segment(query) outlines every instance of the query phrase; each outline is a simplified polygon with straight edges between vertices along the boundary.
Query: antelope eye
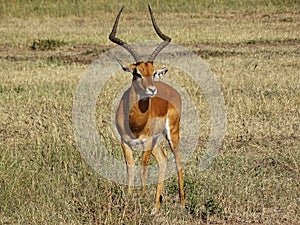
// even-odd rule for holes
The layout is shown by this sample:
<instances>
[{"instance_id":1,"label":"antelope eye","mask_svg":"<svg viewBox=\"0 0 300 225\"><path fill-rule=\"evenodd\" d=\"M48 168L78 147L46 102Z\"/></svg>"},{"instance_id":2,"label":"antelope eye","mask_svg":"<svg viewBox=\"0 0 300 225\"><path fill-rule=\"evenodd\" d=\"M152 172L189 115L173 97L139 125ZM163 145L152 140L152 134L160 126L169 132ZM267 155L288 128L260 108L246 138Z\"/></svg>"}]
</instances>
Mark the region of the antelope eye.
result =
<instances>
[{"instance_id":1,"label":"antelope eye","mask_svg":"<svg viewBox=\"0 0 300 225\"><path fill-rule=\"evenodd\" d=\"M159 72L158 71L154 71L153 76L154 80L159 80L161 76Z\"/></svg>"},{"instance_id":2,"label":"antelope eye","mask_svg":"<svg viewBox=\"0 0 300 225\"><path fill-rule=\"evenodd\" d=\"M135 78L142 78L142 75L135 69L134 68L133 74Z\"/></svg>"}]
</instances>

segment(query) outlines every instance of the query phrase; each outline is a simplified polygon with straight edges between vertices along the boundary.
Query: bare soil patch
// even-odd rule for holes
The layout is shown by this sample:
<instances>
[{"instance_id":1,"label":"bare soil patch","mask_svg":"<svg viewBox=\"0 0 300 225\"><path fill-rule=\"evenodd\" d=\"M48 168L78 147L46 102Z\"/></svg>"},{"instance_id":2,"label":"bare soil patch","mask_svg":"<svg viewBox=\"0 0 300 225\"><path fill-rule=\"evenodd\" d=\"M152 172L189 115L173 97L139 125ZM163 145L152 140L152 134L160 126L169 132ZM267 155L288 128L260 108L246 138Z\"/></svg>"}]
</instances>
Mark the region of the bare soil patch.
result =
<instances>
[{"instance_id":1,"label":"bare soil patch","mask_svg":"<svg viewBox=\"0 0 300 225\"><path fill-rule=\"evenodd\" d=\"M45 59L49 61L59 61L63 63L76 63L86 65L91 64L99 55L116 46L110 45L80 45L61 47L48 50L44 50L32 49L31 47L23 48L16 47L0 46L0 59L11 61L32 61L40 59ZM268 42L252 41L247 43L233 44L200 43L188 45L184 44L182 45L191 49L196 54L205 59L213 57L228 57L241 55L249 55L255 52L270 54L285 54L287 53L300 55L300 40L288 40L286 41L278 41Z\"/></svg>"}]
</instances>

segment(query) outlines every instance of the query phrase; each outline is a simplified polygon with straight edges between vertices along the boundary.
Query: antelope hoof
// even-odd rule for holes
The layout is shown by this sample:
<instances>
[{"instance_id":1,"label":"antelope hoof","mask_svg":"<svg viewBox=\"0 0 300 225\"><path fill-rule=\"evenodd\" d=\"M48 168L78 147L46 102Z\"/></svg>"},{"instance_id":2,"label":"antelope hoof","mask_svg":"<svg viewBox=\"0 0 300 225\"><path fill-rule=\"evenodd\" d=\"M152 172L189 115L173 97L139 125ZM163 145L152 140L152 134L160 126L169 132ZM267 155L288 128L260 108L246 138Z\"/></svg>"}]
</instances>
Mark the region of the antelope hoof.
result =
<instances>
[{"instance_id":1,"label":"antelope hoof","mask_svg":"<svg viewBox=\"0 0 300 225\"><path fill-rule=\"evenodd\" d=\"M183 209L184 207L185 209L185 201L184 200L180 202L182 203L180 203Z\"/></svg>"},{"instance_id":2,"label":"antelope hoof","mask_svg":"<svg viewBox=\"0 0 300 225\"><path fill-rule=\"evenodd\" d=\"M141 195L141 196L145 196L146 194L146 188L142 188Z\"/></svg>"},{"instance_id":3,"label":"antelope hoof","mask_svg":"<svg viewBox=\"0 0 300 225\"><path fill-rule=\"evenodd\" d=\"M151 210L151 215L154 215L158 213L159 212L159 208L155 207Z\"/></svg>"},{"instance_id":4,"label":"antelope hoof","mask_svg":"<svg viewBox=\"0 0 300 225\"><path fill-rule=\"evenodd\" d=\"M132 188L129 186L128 185L127 194L128 197L132 195Z\"/></svg>"}]
</instances>

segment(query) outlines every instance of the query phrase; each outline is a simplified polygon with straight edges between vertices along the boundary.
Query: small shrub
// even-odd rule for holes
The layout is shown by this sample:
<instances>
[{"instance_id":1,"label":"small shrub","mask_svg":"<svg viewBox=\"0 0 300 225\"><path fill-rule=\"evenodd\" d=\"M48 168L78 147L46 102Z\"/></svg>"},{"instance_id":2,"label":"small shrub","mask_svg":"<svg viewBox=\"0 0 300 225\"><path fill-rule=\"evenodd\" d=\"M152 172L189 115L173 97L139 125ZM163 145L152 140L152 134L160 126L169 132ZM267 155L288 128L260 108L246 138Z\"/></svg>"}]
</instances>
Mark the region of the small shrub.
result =
<instances>
[{"instance_id":1,"label":"small shrub","mask_svg":"<svg viewBox=\"0 0 300 225\"><path fill-rule=\"evenodd\" d=\"M67 43L63 41L59 40L49 39L42 40L38 39L39 40L36 40L32 43L31 48L34 50L50 50L55 49L59 47L65 46Z\"/></svg>"},{"instance_id":2,"label":"small shrub","mask_svg":"<svg viewBox=\"0 0 300 225\"><path fill-rule=\"evenodd\" d=\"M205 204L204 203L204 208L201 213L201 218L206 221L210 215L211 216L216 215L216 216L221 217L223 214L223 208L219 206L218 202L212 198L208 198Z\"/></svg>"}]
</instances>

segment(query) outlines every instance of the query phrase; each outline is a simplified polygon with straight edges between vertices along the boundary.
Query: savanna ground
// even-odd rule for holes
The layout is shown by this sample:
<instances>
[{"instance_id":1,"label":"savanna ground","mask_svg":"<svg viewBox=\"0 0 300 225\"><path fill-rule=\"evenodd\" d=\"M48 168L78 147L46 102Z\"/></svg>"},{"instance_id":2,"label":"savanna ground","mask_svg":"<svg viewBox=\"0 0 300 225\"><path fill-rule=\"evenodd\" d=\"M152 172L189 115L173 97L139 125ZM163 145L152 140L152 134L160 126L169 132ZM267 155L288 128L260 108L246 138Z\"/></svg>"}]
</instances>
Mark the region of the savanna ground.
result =
<instances>
[{"instance_id":1,"label":"savanna ground","mask_svg":"<svg viewBox=\"0 0 300 225\"><path fill-rule=\"evenodd\" d=\"M149 186L146 196L141 197L139 188L135 189L132 197L126 198L126 187L106 180L93 171L82 158L74 137L72 125L72 105L76 87L89 65L103 52L115 46L107 38L117 12L122 5L126 5L118 32L120 37L130 42L153 40L159 41L153 30L145 3L134 0L122 4L109 1L8 1L0 0L0 7L0 119L0 224L225 224L295 224L299 223L300 97L300 1L284 0L229 1L224 0L208 1L172 1L166 2L150 1L158 23L162 30L171 37L173 42L185 46L201 57L210 67L218 80L224 95L227 113L227 130L220 153L209 168L200 173L194 166L202 155L210 126L208 105L201 91L186 79L182 84L197 106L202 123L199 145L190 162L184 170L187 207L183 210L179 205L176 176L166 180L161 211L155 215L150 215L156 186ZM99 99L99 106L109 105L111 101L108 97ZM108 85L116 90L123 89L123 84L115 82ZM171 79L180 73L172 68L166 76ZM98 111L99 128L105 122ZM122 150L113 144L110 150L117 152ZM108 135L102 129L102 137L109 139Z\"/></svg>"}]
</instances>

